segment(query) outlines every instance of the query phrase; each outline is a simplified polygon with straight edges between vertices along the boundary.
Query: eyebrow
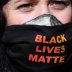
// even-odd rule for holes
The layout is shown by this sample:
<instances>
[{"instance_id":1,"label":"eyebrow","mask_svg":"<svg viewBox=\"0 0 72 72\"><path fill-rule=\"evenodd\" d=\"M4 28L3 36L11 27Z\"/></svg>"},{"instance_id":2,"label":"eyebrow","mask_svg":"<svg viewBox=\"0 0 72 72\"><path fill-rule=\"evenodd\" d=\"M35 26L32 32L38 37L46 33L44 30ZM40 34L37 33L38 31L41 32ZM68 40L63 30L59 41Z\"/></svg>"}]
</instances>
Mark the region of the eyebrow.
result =
<instances>
[{"instance_id":1,"label":"eyebrow","mask_svg":"<svg viewBox=\"0 0 72 72\"><path fill-rule=\"evenodd\" d=\"M70 1L68 0L50 0L53 1Z\"/></svg>"},{"instance_id":2,"label":"eyebrow","mask_svg":"<svg viewBox=\"0 0 72 72\"><path fill-rule=\"evenodd\" d=\"M22 1L31 2L35 2L40 0L18 0L14 2L17 3Z\"/></svg>"},{"instance_id":3,"label":"eyebrow","mask_svg":"<svg viewBox=\"0 0 72 72\"><path fill-rule=\"evenodd\" d=\"M36 2L40 0L17 0L13 3L18 3L22 1L31 2ZM69 0L47 0L50 1L71 1Z\"/></svg>"}]
</instances>

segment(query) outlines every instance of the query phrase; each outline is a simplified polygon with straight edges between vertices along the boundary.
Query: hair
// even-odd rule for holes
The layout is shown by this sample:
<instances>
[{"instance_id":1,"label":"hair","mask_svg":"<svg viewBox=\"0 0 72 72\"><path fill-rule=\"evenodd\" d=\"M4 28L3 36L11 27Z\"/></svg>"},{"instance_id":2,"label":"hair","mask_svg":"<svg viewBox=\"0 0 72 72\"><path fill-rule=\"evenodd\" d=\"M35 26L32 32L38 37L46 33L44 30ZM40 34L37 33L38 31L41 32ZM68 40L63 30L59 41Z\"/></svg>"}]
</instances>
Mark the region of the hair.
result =
<instances>
[{"instance_id":1,"label":"hair","mask_svg":"<svg viewBox=\"0 0 72 72\"><path fill-rule=\"evenodd\" d=\"M5 17L2 10L3 6L10 0L0 0L0 35L2 35L5 27L6 22Z\"/></svg>"},{"instance_id":2,"label":"hair","mask_svg":"<svg viewBox=\"0 0 72 72\"><path fill-rule=\"evenodd\" d=\"M10 0L0 0L0 6L1 8Z\"/></svg>"}]
</instances>

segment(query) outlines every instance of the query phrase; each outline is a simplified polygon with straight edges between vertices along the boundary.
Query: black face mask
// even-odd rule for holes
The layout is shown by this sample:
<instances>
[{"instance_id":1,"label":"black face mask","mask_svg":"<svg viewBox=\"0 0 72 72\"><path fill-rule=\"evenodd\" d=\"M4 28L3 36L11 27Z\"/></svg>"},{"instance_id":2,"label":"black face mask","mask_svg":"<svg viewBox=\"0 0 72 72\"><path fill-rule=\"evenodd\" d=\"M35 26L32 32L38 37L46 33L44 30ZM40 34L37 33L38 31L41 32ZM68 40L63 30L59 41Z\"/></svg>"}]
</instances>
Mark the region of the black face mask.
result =
<instances>
[{"instance_id":1,"label":"black face mask","mask_svg":"<svg viewBox=\"0 0 72 72\"><path fill-rule=\"evenodd\" d=\"M70 60L72 51L72 24L61 25L63 24L56 19L56 18L51 15L46 14L41 16L40 16L28 22L23 25L18 25L10 26L6 27L5 32L3 38L3 43L5 47L6 53L9 59L14 66L19 70L20 70L20 72L24 71L25 72L29 71L34 72L49 72L47 71L51 72L48 70L52 70L52 68L59 66L61 66L68 62Z\"/></svg>"}]
</instances>

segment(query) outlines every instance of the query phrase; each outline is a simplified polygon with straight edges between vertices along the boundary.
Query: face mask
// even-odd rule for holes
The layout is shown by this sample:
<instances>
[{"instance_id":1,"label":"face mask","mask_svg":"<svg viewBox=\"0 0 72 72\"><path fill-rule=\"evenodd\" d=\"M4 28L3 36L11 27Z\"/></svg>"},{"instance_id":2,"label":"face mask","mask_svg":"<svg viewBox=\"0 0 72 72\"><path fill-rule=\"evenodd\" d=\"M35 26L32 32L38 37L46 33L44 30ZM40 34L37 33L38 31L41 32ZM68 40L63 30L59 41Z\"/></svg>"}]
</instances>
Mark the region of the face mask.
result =
<instances>
[{"instance_id":1,"label":"face mask","mask_svg":"<svg viewBox=\"0 0 72 72\"><path fill-rule=\"evenodd\" d=\"M21 71L19 72L25 72L29 71L34 72L49 72L54 69L52 68L55 68L59 66L61 66L68 62L69 61L71 57L72 47L72 24L61 25L63 24L60 22L54 17L50 15L43 15L41 16L40 16L28 22L27 22L23 25L18 25L10 26L6 27L5 32L3 36L3 43L5 47L6 53L8 57L12 64L13 65L14 65L16 69Z\"/></svg>"}]
</instances>

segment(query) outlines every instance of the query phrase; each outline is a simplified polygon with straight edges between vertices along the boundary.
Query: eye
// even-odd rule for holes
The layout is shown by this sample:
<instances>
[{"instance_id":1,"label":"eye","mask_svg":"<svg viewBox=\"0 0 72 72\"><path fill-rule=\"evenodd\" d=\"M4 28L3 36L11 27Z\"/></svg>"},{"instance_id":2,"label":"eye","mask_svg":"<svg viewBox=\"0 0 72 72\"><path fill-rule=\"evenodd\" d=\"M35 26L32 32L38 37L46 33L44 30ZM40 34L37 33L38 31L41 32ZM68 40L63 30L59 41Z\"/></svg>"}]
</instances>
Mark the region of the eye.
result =
<instances>
[{"instance_id":1,"label":"eye","mask_svg":"<svg viewBox=\"0 0 72 72\"><path fill-rule=\"evenodd\" d=\"M23 4L18 7L19 8L23 8L21 7L28 8L32 6L32 4L30 3L26 3L28 4Z\"/></svg>"},{"instance_id":2,"label":"eye","mask_svg":"<svg viewBox=\"0 0 72 72\"><path fill-rule=\"evenodd\" d=\"M61 10L68 6L69 3L66 1L52 1L51 3L50 1L50 6L51 4L52 8L56 9Z\"/></svg>"},{"instance_id":3,"label":"eye","mask_svg":"<svg viewBox=\"0 0 72 72\"><path fill-rule=\"evenodd\" d=\"M17 9L19 9L25 12L29 12L29 11L33 10L33 4L31 3L25 3L27 4L23 4L17 7Z\"/></svg>"}]
</instances>

